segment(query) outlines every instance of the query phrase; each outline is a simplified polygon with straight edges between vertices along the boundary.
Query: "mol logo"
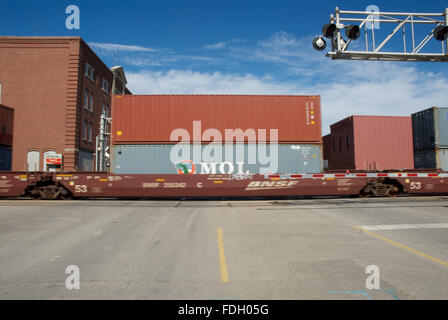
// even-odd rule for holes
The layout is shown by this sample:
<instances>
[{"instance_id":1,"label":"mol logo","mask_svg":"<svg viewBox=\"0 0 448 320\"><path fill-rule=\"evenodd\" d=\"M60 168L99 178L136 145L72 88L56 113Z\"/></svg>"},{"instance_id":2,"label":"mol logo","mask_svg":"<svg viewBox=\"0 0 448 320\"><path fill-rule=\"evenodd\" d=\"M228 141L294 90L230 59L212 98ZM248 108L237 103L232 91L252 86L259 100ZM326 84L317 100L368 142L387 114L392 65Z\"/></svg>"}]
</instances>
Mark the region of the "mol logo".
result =
<instances>
[{"instance_id":1,"label":"mol logo","mask_svg":"<svg viewBox=\"0 0 448 320\"><path fill-rule=\"evenodd\" d=\"M195 174L196 170L196 167L192 160L182 160L180 163L176 164L176 168L178 173L181 174Z\"/></svg>"},{"instance_id":2,"label":"mol logo","mask_svg":"<svg viewBox=\"0 0 448 320\"><path fill-rule=\"evenodd\" d=\"M236 173L242 175L249 175L250 173L248 170L244 172L244 163L240 162L236 162L236 167L232 162L214 163L204 163L200 162L202 163L197 164L201 170L198 173L203 174L232 174ZM183 160L176 164L176 169L179 174L196 174L196 166L193 161L189 160Z\"/></svg>"},{"instance_id":3,"label":"mol logo","mask_svg":"<svg viewBox=\"0 0 448 320\"><path fill-rule=\"evenodd\" d=\"M292 188L298 184L300 182L296 181L254 181L250 182L245 190L247 191L254 190L264 190L283 189L288 189Z\"/></svg>"}]
</instances>

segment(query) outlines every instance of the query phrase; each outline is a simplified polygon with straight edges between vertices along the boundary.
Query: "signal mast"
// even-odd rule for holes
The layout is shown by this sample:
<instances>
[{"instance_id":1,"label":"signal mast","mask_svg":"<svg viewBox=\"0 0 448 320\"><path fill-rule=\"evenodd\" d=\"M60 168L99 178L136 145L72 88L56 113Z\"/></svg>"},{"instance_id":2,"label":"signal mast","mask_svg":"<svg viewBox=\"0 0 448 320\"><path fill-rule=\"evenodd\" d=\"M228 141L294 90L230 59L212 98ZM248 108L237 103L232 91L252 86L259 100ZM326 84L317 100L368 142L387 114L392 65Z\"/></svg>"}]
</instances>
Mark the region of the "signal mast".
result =
<instances>
[{"instance_id":1,"label":"signal mast","mask_svg":"<svg viewBox=\"0 0 448 320\"><path fill-rule=\"evenodd\" d=\"M316 37L313 41L313 47L319 51L324 51L327 45L325 38L331 40L331 50L325 55L335 60L358 60L381 61L405 61L428 62L448 62L448 7L441 13L413 13L391 12L380 12L378 8L371 11L344 11L336 7L334 15L330 15L330 22L322 27L322 36ZM391 33L381 40L381 35L376 31L382 23L392 24L396 26ZM397 38L400 33L402 34L402 49L397 51L395 46L393 51L385 51L385 46ZM364 49L359 43L353 44L360 39L363 33L365 41ZM437 45L430 42L433 38L441 43L441 50L436 50ZM341 30L345 30L345 40Z\"/></svg>"}]
</instances>

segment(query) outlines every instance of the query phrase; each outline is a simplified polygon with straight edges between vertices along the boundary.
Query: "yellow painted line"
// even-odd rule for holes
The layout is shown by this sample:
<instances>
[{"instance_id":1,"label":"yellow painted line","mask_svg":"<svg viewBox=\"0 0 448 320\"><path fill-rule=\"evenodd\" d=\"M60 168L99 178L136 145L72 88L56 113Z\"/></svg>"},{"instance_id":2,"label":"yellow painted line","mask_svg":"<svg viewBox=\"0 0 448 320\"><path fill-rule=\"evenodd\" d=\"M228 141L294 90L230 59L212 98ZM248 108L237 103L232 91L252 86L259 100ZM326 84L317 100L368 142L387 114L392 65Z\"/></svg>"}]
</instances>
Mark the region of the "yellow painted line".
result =
<instances>
[{"instance_id":1,"label":"yellow painted line","mask_svg":"<svg viewBox=\"0 0 448 320\"><path fill-rule=\"evenodd\" d=\"M159 182L163 182L167 180L165 179L156 179L155 181Z\"/></svg>"},{"instance_id":2,"label":"yellow painted line","mask_svg":"<svg viewBox=\"0 0 448 320\"><path fill-rule=\"evenodd\" d=\"M55 176L60 177L73 177L73 175L71 174L58 174Z\"/></svg>"},{"instance_id":3,"label":"yellow painted line","mask_svg":"<svg viewBox=\"0 0 448 320\"><path fill-rule=\"evenodd\" d=\"M441 260L431 256L424 253L411 248L399 243L382 236L379 235L375 233L365 229L361 227L356 227L363 231L378 238L409 251L416 254L443 265L448 267L448 262Z\"/></svg>"},{"instance_id":4,"label":"yellow painted line","mask_svg":"<svg viewBox=\"0 0 448 320\"><path fill-rule=\"evenodd\" d=\"M217 231L218 237L218 244L219 252L220 264L221 276L222 282L227 282L229 281L228 272L227 268L223 242L222 229L218 227Z\"/></svg>"},{"instance_id":5,"label":"yellow painted line","mask_svg":"<svg viewBox=\"0 0 448 320\"><path fill-rule=\"evenodd\" d=\"M213 181L213 183L217 184L221 184L224 182L222 181Z\"/></svg>"},{"instance_id":6,"label":"yellow painted line","mask_svg":"<svg viewBox=\"0 0 448 320\"><path fill-rule=\"evenodd\" d=\"M99 179L99 181L103 182L107 182L110 180L106 179Z\"/></svg>"}]
</instances>

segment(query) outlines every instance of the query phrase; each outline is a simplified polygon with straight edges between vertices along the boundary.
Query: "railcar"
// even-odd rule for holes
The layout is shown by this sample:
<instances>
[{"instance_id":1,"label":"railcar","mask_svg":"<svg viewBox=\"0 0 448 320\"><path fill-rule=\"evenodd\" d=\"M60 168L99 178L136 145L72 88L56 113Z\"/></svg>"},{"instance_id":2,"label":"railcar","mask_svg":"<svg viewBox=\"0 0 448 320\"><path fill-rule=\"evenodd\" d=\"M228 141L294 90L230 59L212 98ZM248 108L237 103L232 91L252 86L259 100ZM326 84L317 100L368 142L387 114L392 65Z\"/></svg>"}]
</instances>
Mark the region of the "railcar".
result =
<instances>
[{"instance_id":1,"label":"railcar","mask_svg":"<svg viewBox=\"0 0 448 320\"><path fill-rule=\"evenodd\" d=\"M126 174L115 174L92 172L75 172L59 173L37 172L0 172L0 197L28 197L47 200L94 198L247 198L335 196L382 197L398 196L404 194L416 195L443 194L448 194L448 172L432 171L423 172L358 172L310 174L286 174L264 175L237 174L227 175L220 174L208 175L192 175Z\"/></svg>"}]
</instances>

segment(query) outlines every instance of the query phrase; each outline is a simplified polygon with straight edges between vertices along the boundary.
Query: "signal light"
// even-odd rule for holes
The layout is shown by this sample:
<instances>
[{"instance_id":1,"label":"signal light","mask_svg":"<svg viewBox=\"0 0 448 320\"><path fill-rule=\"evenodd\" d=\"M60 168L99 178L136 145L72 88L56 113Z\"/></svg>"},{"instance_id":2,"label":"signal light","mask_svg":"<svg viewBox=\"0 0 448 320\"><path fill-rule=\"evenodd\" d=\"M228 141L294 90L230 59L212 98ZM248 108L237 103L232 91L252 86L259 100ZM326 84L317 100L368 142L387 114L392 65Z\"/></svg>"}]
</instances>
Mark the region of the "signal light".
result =
<instances>
[{"instance_id":1,"label":"signal light","mask_svg":"<svg viewBox=\"0 0 448 320\"><path fill-rule=\"evenodd\" d=\"M357 40L360 36L360 27L356 25L350 25L346 27L345 28L345 32L347 37L352 40Z\"/></svg>"},{"instance_id":2,"label":"signal light","mask_svg":"<svg viewBox=\"0 0 448 320\"><path fill-rule=\"evenodd\" d=\"M337 28L336 24L330 23L332 24L325 24L322 29L322 33L324 37L329 38L334 38L335 34L335 32Z\"/></svg>"},{"instance_id":3,"label":"signal light","mask_svg":"<svg viewBox=\"0 0 448 320\"><path fill-rule=\"evenodd\" d=\"M435 28L433 34L435 39L439 41L443 41L447 40L448 36L448 26L439 26Z\"/></svg>"},{"instance_id":4,"label":"signal light","mask_svg":"<svg viewBox=\"0 0 448 320\"><path fill-rule=\"evenodd\" d=\"M340 46L343 51L345 49L347 45L347 41L341 37L340 42Z\"/></svg>"},{"instance_id":5,"label":"signal light","mask_svg":"<svg viewBox=\"0 0 448 320\"><path fill-rule=\"evenodd\" d=\"M321 36L314 38L312 45L313 43L313 48L318 51L324 51L327 45L325 40L324 40L322 36Z\"/></svg>"}]
</instances>

